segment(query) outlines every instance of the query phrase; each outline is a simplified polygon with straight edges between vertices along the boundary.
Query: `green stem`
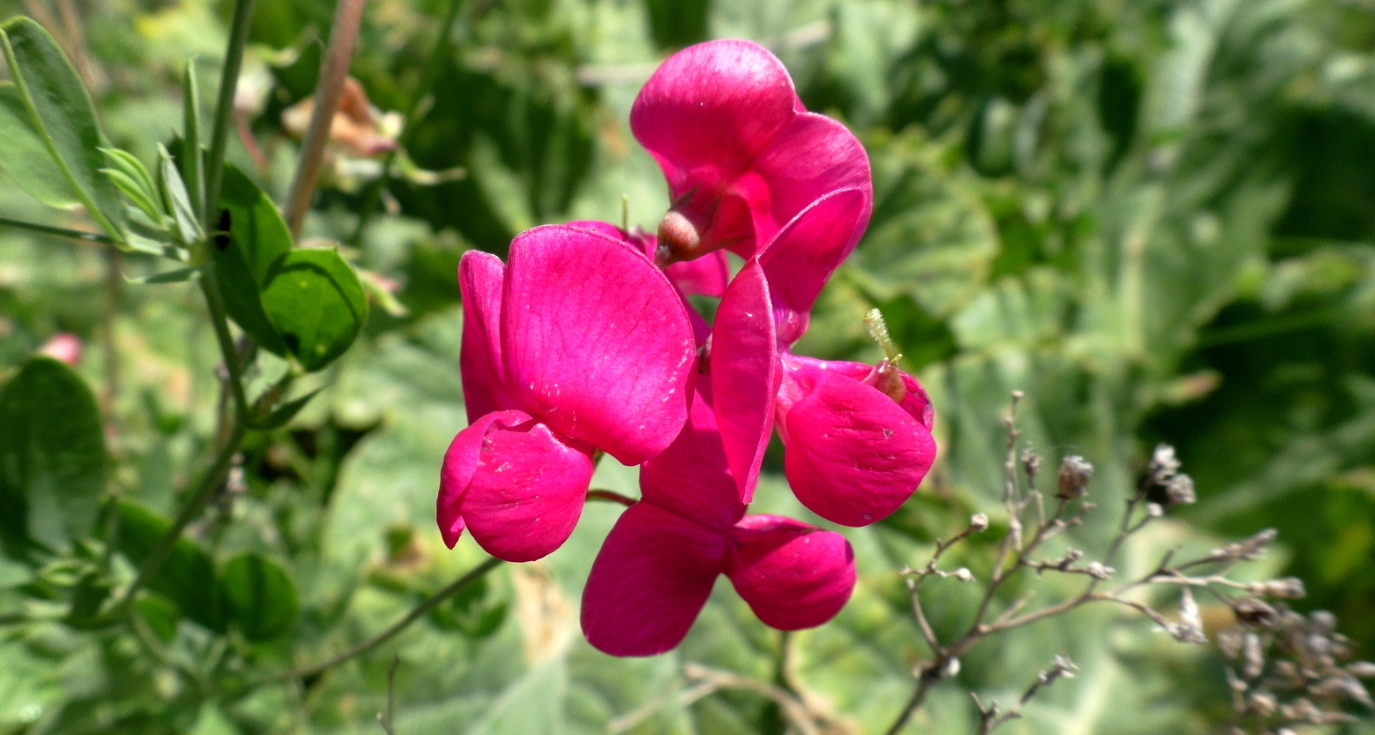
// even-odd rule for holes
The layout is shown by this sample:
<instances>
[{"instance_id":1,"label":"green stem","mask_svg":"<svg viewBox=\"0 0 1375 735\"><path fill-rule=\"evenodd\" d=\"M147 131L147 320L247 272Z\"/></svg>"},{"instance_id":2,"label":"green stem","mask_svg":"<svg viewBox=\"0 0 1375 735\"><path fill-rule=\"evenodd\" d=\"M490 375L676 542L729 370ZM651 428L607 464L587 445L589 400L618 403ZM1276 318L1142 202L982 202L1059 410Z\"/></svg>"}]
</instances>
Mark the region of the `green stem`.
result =
<instances>
[{"instance_id":1,"label":"green stem","mask_svg":"<svg viewBox=\"0 0 1375 735\"><path fill-rule=\"evenodd\" d=\"M380 201L381 195L390 178L390 173L396 157L412 128L415 116L438 75L441 60L449 47L454 25L464 4L464 0L451 0L439 33L429 53L418 84L412 91L404 116L405 127L401 133L396 147L389 151L384 159L380 176L369 184L350 243L355 246L361 242L364 230Z\"/></svg>"},{"instance_id":2,"label":"green stem","mask_svg":"<svg viewBox=\"0 0 1375 735\"><path fill-rule=\"evenodd\" d=\"M112 237L103 234L55 227L8 218L0 216L0 226L4 226L83 241L105 244L115 244L116 240Z\"/></svg>"},{"instance_id":3,"label":"green stem","mask_svg":"<svg viewBox=\"0 0 1375 735\"><path fill-rule=\"evenodd\" d=\"M234 400L236 424L245 424L249 416L249 409L243 385L242 370L239 360L238 349L230 332L222 294L219 287L213 261L207 261L205 265L206 269L199 280L208 306L217 341L221 350L228 375L229 386Z\"/></svg>"},{"instance_id":4,"label":"green stem","mask_svg":"<svg viewBox=\"0 0 1375 735\"><path fill-rule=\"evenodd\" d=\"M218 202L221 189L227 143L233 115L234 99L240 73L255 0L235 0L231 30L223 66L213 127L211 144L205 170L205 196L202 219L205 231L211 231L218 216Z\"/></svg>"},{"instance_id":5,"label":"green stem","mask_svg":"<svg viewBox=\"0 0 1375 735\"><path fill-rule=\"evenodd\" d=\"M144 586L164 563L185 529L203 510L227 476L240 444L247 430L246 425L241 421L235 421L233 430L221 448L213 464L207 471L185 507L142 564L134 581L125 591L117 609L123 609L133 600L138 590Z\"/></svg>"},{"instance_id":6,"label":"green stem","mask_svg":"<svg viewBox=\"0 0 1375 735\"><path fill-rule=\"evenodd\" d=\"M275 675L269 680L282 680L303 678L317 675L337 665L371 650L386 642L401 632L414 622L447 599L503 563L501 559L491 558L424 600L400 619L379 633L320 663Z\"/></svg>"}]
</instances>

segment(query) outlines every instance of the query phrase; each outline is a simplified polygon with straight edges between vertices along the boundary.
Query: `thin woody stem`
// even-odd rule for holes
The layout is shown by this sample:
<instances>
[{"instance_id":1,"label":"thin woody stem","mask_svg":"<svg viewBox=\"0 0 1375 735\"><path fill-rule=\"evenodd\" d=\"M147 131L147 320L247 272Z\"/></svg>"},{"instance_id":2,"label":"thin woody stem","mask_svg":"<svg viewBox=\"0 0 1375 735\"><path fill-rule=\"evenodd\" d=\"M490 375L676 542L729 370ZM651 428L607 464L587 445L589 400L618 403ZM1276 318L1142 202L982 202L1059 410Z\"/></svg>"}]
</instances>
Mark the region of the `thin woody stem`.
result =
<instances>
[{"instance_id":1,"label":"thin woody stem","mask_svg":"<svg viewBox=\"0 0 1375 735\"><path fill-rule=\"evenodd\" d=\"M362 19L364 0L340 0L336 8L325 58L320 72L311 119L303 141L300 160L288 196L284 217L294 240L298 237L315 191L335 115L343 95L344 87Z\"/></svg>"},{"instance_id":2,"label":"thin woody stem","mask_svg":"<svg viewBox=\"0 0 1375 735\"><path fill-rule=\"evenodd\" d=\"M372 650L394 637L441 603L500 565L503 561L496 558L490 558L481 564L423 601L398 620L379 633L322 662L274 675L267 681L275 681L304 678L317 675L344 662Z\"/></svg>"}]
</instances>

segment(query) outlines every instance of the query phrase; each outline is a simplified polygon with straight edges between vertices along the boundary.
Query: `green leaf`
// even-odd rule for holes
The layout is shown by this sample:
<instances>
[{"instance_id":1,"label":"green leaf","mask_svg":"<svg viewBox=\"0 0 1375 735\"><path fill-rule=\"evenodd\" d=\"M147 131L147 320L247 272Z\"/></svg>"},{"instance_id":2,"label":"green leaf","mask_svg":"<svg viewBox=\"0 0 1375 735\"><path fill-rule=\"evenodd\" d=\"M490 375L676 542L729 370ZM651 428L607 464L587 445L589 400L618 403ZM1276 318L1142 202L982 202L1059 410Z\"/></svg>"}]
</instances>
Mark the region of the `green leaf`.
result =
<instances>
[{"instance_id":1,"label":"green leaf","mask_svg":"<svg viewBox=\"0 0 1375 735\"><path fill-rule=\"evenodd\" d=\"M180 613L175 604L158 594L147 594L140 597L134 604L135 610L144 620L156 636L165 642L169 642L175 637L177 623Z\"/></svg>"},{"instance_id":2,"label":"green leaf","mask_svg":"<svg viewBox=\"0 0 1375 735\"><path fill-rule=\"evenodd\" d=\"M203 272L204 268L199 266L178 269L140 278L125 278L126 282L133 284L150 285L177 283L188 281L198 277Z\"/></svg>"},{"instance_id":3,"label":"green leaf","mask_svg":"<svg viewBox=\"0 0 1375 735\"><path fill-rule=\"evenodd\" d=\"M70 209L81 206L81 202L68 185L63 174L53 161L41 136L35 129L17 87L12 82L2 82L0 86L0 168L25 192L47 206L62 209Z\"/></svg>"},{"instance_id":4,"label":"green leaf","mask_svg":"<svg viewBox=\"0 0 1375 735\"><path fill-rule=\"evenodd\" d=\"M163 596L176 605L182 615L213 631L221 632L225 630L228 614L224 591L216 581L213 559L202 547L184 537L179 539L158 570L148 582L148 589ZM133 501L124 500L119 503L118 549L136 565L141 565L171 527L169 521L150 509Z\"/></svg>"},{"instance_id":5,"label":"green leaf","mask_svg":"<svg viewBox=\"0 0 1375 735\"><path fill-rule=\"evenodd\" d=\"M219 232L214 237L214 258L217 277L229 316L265 349L279 355L287 354L287 347L268 318L260 296L272 261L293 248L290 233L274 203L250 178L231 165L225 164L220 202Z\"/></svg>"},{"instance_id":6,"label":"green leaf","mask_svg":"<svg viewBox=\"0 0 1375 735\"><path fill-rule=\"evenodd\" d=\"M123 171L116 169L100 169L122 193L137 207L151 218L157 219L161 216L160 209L152 196L141 188L136 181Z\"/></svg>"},{"instance_id":7,"label":"green leaf","mask_svg":"<svg viewBox=\"0 0 1375 735\"><path fill-rule=\"evenodd\" d=\"M198 219L180 172L174 160L165 147L159 145L160 167L159 167L162 198L166 209L171 212L183 244L190 244L201 240L201 232Z\"/></svg>"},{"instance_id":8,"label":"green leaf","mask_svg":"<svg viewBox=\"0 0 1375 735\"><path fill-rule=\"evenodd\" d=\"M265 311L290 351L307 370L314 371L324 367L343 353L361 330L367 318L368 308L365 291L353 269L333 250L300 249L285 253L273 263L262 296Z\"/></svg>"},{"instance_id":9,"label":"green leaf","mask_svg":"<svg viewBox=\"0 0 1375 735\"><path fill-rule=\"evenodd\" d=\"M0 389L0 542L8 554L23 558L35 543L52 550L66 548L71 541L90 533L99 509L99 499L105 485L107 464L103 423L94 397L82 378L64 364L46 357L34 357Z\"/></svg>"},{"instance_id":10,"label":"green leaf","mask_svg":"<svg viewBox=\"0 0 1375 735\"><path fill-rule=\"evenodd\" d=\"M223 566L220 577L234 623L249 641L264 641L276 638L290 631L296 620L299 608L296 588L288 572L277 562L260 554L244 553L231 559Z\"/></svg>"},{"instance_id":11,"label":"green leaf","mask_svg":"<svg viewBox=\"0 0 1375 735\"><path fill-rule=\"evenodd\" d=\"M183 138L184 142L181 154L178 158L190 197L192 211L196 213L198 220L202 212L205 186L203 171L200 138L200 96L195 70L195 59L187 61L183 77L183 109L184 117ZM186 155L188 149L192 155Z\"/></svg>"},{"instance_id":12,"label":"green leaf","mask_svg":"<svg viewBox=\"0 0 1375 735\"><path fill-rule=\"evenodd\" d=\"M103 167L102 136L91 100L77 73L54 40L39 24L26 17L17 17L0 25L0 39L17 93L27 114L31 131L35 133L66 180L72 198L86 208L91 217L111 236L122 238L122 204L115 186L98 172ZM32 171L21 171L15 178L30 175ZM17 144L27 151L31 142ZM31 163L27 152L22 160Z\"/></svg>"},{"instance_id":13,"label":"green leaf","mask_svg":"<svg viewBox=\"0 0 1375 735\"><path fill-rule=\"evenodd\" d=\"M262 431L272 430L284 426L301 411L310 400L323 390L322 386L302 396L277 406L266 418L252 423L252 428Z\"/></svg>"},{"instance_id":14,"label":"green leaf","mask_svg":"<svg viewBox=\"0 0 1375 735\"><path fill-rule=\"evenodd\" d=\"M493 604L488 599L490 586L485 578L479 578L454 595L450 600L432 610L429 616L430 621L438 628L446 630L457 630L472 638L485 638L494 634L505 620L508 606L505 602Z\"/></svg>"}]
</instances>

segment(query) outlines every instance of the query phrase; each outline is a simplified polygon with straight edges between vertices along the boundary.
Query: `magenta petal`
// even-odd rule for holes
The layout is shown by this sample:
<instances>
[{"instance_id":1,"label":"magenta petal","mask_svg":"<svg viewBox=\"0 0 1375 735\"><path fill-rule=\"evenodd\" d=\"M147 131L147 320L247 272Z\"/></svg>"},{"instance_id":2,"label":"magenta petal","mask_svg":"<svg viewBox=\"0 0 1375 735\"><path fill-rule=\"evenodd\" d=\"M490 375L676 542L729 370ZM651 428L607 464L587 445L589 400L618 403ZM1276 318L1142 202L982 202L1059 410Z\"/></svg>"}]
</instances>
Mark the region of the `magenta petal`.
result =
<instances>
[{"instance_id":1,"label":"magenta petal","mask_svg":"<svg viewBox=\"0 0 1375 735\"><path fill-rule=\"evenodd\" d=\"M589 454L556 436L548 426L519 411L504 411L491 414L459 435L445 458L445 483L451 461L454 468L454 484L464 479L470 465L474 466L462 492L441 483L441 508L447 498L457 498L458 511L477 544L494 556L512 562L532 561L553 552L567 539L578 521L594 468ZM441 530L445 520L454 514L441 512ZM475 442L469 432L481 438Z\"/></svg>"},{"instance_id":2,"label":"magenta petal","mask_svg":"<svg viewBox=\"0 0 1375 735\"><path fill-rule=\"evenodd\" d=\"M467 251L461 259L458 278L464 311L460 366L467 415L470 423L493 411L517 408L502 379L501 347L499 339L504 267L497 256L477 251Z\"/></svg>"},{"instance_id":3,"label":"magenta petal","mask_svg":"<svg viewBox=\"0 0 1375 735\"><path fill-rule=\"evenodd\" d=\"M736 480L741 502L750 502L774 423L774 403L781 375L774 321L771 315L769 288L762 269L757 262L749 262L732 281L719 306L711 339L710 360L711 383L721 437L730 469Z\"/></svg>"},{"instance_id":4,"label":"magenta petal","mask_svg":"<svg viewBox=\"0 0 1375 735\"><path fill-rule=\"evenodd\" d=\"M888 516L913 494L933 462L937 451L929 428L887 395L877 389L836 371L817 368L816 362L788 356L779 404L780 421L785 448L785 472L795 494L802 504L825 519L848 526L864 526Z\"/></svg>"},{"instance_id":5,"label":"magenta petal","mask_svg":"<svg viewBox=\"0 0 1375 735\"><path fill-rule=\"evenodd\" d=\"M852 188L833 192L815 201L787 224L758 256L768 280L780 342L790 345L798 340L807 329L809 313L818 295L836 269L853 250L863 232L869 216L870 197L866 191Z\"/></svg>"},{"instance_id":6,"label":"magenta petal","mask_svg":"<svg viewBox=\"0 0 1375 735\"><path fill-rule=\"evenodd\" d=\"M680 434L668 448L642 465L640 479L643 501L674 512L679 515L723 532L744 515L745 505L739 500L737 487L728 466L709 396L710 386L700 380L688 421Z\"/></svg>"},{"instance_id":7,"label":"magenta petal","mask_svg":"<svg viewBox=\"0 0 1375 735\"><path fill-rule=\"evenodd\" d=\"M774 144L768 147L753 163L751 168L770 184L770 210L777 227L790 220L813 202L832 191L853 188L862 195L858 207L858 232L862 233L868 222L872 207L871 169L863 146L843 124L819 114L803 113L795 116L776 136ZM760 233L760 244L767 242L773 233Z\"/></svg>"},{"instance_id":8,"label":"magenta petal","mask_svg":"<svg viewBox=\"0 0 1375 735\"><path fill-rule=\"evenodd\" d=\"M796 96L785 68L767 49L749 41L721 40L694 45L673 55L658 68L637 95L629 119L634 135L661 164L675 199L693 187L720 185L737 177L771 143L775 135L796 116L793 106Z\"/></svg>"},{"instance_id":9,"label":"magenta petal","mask_svg":"<svg viewBox=\"0 0 1375 735\"><path fill-rule=\"evenodd\" d=\"M460 432L451 443L445 454L441 470L440 486L437 499L436 516L443 540L450 549L454 547L465 527L462 511L462 503L478 465L484 436L493 422L502 419L518 422L528 420L529 416L517 411L488 413Z\"/></svg>"},{"instance_id":10,"label":"magenta petal","mask_svg":"<svg viewBox=\"0 0 1375 735\"><path fill-rule=\"evenodd\" d=\"M725 548L725 535L643 501L628 509L620 518L605 541L593 565L583 593L581 621L585 637L597 649L615 656L650 656L670 650L682 641L709 597L716 576L721 572Z\"/></svg>"},{"instance_id":11,"label":"magenta petal","mask_svg":"<svg viewBox=\"0 0 1375 735\"><path fill-rule=\"evenodd\" d=\"M714 251L694 260L676 263L666 267L665 272L671 280L685 296L700 295L718 298L723 296L729 277L728 263L725 251Z\"/></svg>"},{"instance_id":12,"label":"magenta petal","mask_svg":"<svg viewBox=\"0 0 1375 735\"><path fill-rule=\"evenodd\" d=\"M789 354L784 359L786 365L790 366L794 372L826 371L871 385L876 384L875 377L876 367L868 364L848 361L830 361ZM898 371L906 395L897 403L921 425L930 430L934 424L934 410L927 393L916 378L904 372ZM781 400L788 405L801 395L795 394L790 396L786 395Z\"/></svg>"},{"instance_id":13,"label":"magenta petal","mask_svg":"<svg viewBox=\"0 0 1375 735\"><path fill-rule=\"evenodd\" d=\"M790 630L813 627L827 622L846 604L853 590L856 578L852 549L844 537L834 532L824 531L788 518L763 515L746 516L730 533L732 552L729 556L726 573L740 595L763 622L777 629Z\"/></svg>"},{"instance_id":14,"label":"magenta petal","mask_svg":"<svg viewBox=\"0 0 1375 735\"><path fill-rule=\"evenodd\" d=\"M695 363L695 345L685 306L667 277L629 243L587 230L568 226L544 226L522 233L511 245L502 313L502 349L508 384L525 409L561 433L604 449L626 465L636 465L660 452L673 440L686 419L689 379Z\"/></svg>"}]
</instances>

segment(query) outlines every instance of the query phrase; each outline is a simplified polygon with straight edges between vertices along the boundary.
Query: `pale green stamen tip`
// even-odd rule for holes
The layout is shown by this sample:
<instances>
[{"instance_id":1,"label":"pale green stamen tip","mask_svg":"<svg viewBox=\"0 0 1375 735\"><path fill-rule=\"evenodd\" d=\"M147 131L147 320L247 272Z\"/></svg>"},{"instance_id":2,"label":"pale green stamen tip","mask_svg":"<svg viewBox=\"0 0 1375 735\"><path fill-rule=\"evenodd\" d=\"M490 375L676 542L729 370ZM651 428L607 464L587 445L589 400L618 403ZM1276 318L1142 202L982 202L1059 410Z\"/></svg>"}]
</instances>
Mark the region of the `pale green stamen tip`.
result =
<instances>
[{"instance_id":1,"label":"pale green stamen tip","mask_svg":"<svg viewBox=\"0 0 1375 735\"><path fill-rule=\"evenodd\" d=\"M624 193L621 196L621 210L622 230L629 232L629 206L630 202L628 194Z\"/></svg>"},{"instance_id":2,"label":"pale green stamen tip","mask_svg":"<svg viewBox=\"0 0 1375 735\"><path fill-rule=\"evenodd\" d=\"M864 316L864 322L869 333L883 350L890 364L894 364L901 359L901 355L891 337L884 319L879 309L873 308Z\"/></svg>"}]
</instances>

